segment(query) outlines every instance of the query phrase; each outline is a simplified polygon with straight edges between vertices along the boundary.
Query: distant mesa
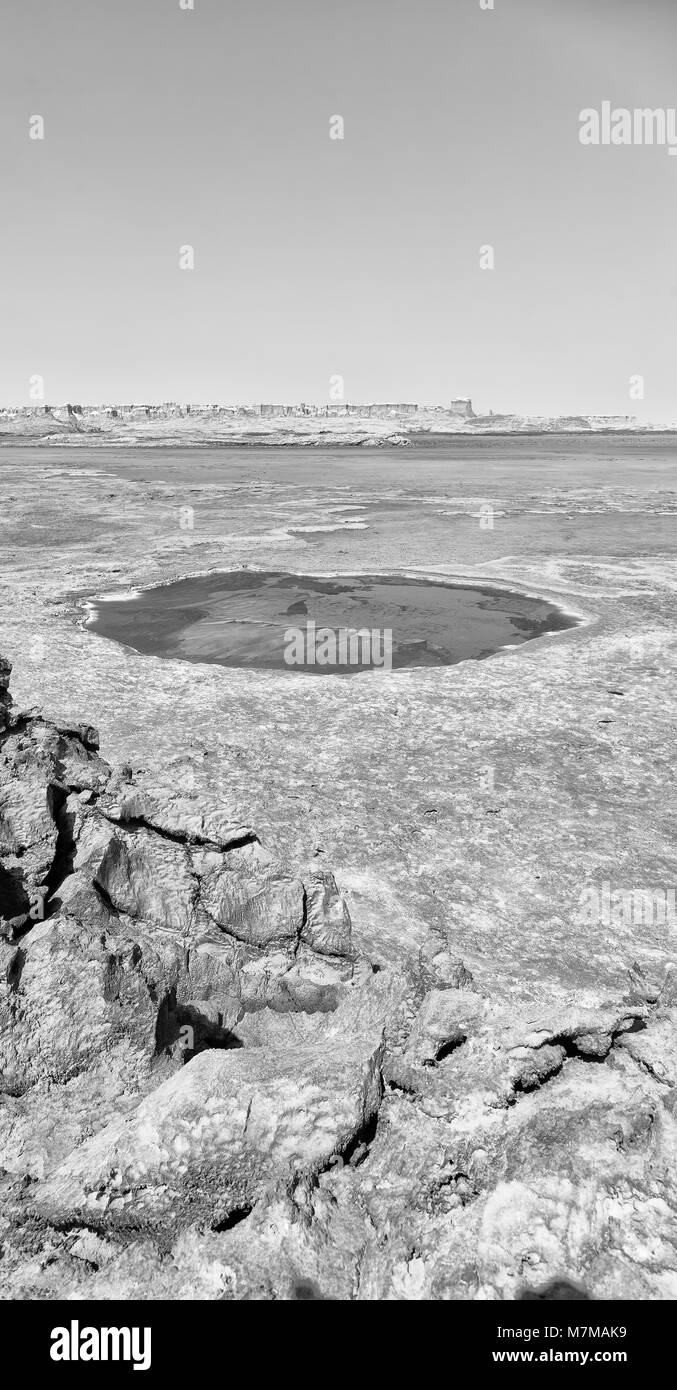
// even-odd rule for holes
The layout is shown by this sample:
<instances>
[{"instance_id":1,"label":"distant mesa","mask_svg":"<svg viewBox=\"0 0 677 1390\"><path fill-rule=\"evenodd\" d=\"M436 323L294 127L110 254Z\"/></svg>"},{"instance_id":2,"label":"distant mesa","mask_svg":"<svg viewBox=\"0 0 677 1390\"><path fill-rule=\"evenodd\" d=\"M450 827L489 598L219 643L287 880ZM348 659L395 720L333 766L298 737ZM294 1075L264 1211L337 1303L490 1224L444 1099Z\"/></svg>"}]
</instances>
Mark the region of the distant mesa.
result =
<instances>
[{"instance_id":1,"label":"distant mesa","mask_svg":"<svg viewBox=\"0 0 677 1390\"><path fill-rule=\"evenodd\" d=\"M635 417L594 415L522 416L512 413L476 412L471 397L459 396L442 405L424 405L409 401L354 403L342 400L323 403L196 404L192 402L72 404L36 404L0 407L0 439L53 442L62 437L70 442L115 443L194 443L273 444L379 446L387 447L450 435L531 434L605 432L645 433L675 428L671 425L639 424Z\"/></svg>"},{"instance_id":2,"label":"distant mesa","mask_svg":"<svg viewBox=\"0 0 677 1390\"><path fill-rule=\"evenodd\" d=\"M457 415L467 419L476 418L473 410L471 398L454 398L450 403L450 411L453 415Z\"/></svg>"}]
</instances>

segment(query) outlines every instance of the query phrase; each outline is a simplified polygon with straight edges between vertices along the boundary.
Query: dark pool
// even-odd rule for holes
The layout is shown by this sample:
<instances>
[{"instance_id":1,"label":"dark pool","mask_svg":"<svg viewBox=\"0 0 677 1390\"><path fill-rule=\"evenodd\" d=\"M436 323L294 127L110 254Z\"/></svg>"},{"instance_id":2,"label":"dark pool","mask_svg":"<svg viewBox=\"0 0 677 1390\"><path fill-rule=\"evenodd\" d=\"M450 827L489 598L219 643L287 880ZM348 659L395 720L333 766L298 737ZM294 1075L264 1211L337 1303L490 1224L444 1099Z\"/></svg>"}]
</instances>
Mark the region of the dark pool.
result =
<instances>
[{"instance_id":1,"label":"dark pool","mask_svg":"<svg viewBox=\"0 0 677 1390\"><path fill-rule=\"evenodd\" d=\"M484 659L507 645L517 645L547 633L575 625L575 620L547 601L492 588L393 576L347 576L333 578L241 570L183 579L161 587L138 591L133 598L109 596L91 600L90 630L147 655L255 669L301 670L313 674L349 674L365 670L447 665L470 659Z\"/></svg>"}]
</instances>

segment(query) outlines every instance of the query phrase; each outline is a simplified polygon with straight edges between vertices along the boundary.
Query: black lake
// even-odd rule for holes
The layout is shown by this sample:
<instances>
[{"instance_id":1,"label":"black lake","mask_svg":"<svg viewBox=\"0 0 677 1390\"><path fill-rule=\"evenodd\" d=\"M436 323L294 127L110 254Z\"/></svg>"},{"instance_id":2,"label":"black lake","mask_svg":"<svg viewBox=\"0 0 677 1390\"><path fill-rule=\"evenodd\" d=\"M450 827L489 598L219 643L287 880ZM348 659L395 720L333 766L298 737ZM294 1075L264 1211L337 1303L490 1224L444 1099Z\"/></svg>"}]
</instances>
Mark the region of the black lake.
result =
<instances>
[{"instance_id":1,"label":"black lake","mask_svg":"<svg viewBox=\"0 0 677 1390\"><path fill-rule=\"evenodd\" d=\"M241 570L186 578L155 588L90 600L89 630L148 655L253 669L301 670L314 674L352 674L371 666L401 668L452 664L469 659L482 659L509 645L517 645L547 633L577 625L575 620L548 601L490 587L394 576L342 576L333 578ZM364 631L370 632L371 642L365 642Z\"/></svg>"}]
</instances>

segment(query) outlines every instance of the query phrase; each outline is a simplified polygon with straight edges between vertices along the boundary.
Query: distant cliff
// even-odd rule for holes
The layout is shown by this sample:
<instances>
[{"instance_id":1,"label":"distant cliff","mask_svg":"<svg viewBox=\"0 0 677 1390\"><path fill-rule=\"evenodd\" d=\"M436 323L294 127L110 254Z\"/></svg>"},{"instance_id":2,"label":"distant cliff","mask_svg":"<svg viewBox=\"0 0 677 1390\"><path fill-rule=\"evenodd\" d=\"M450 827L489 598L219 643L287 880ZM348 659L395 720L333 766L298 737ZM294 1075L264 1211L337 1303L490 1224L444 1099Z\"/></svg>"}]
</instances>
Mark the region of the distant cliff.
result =
<instances>
[{"instance_id":1,"label":"distant cliff","mask_svg":"<svg viewBox=\"0 0 677 1390\"><path fill-rule=\"evenodd\" d=\"M456 398L447 406L422 407L412 403L378 403L358 406L342 402L324 406L265 405L233 407L214 405L149 405L127 404L115 405L0 408L0 443L59 443L63 441L126 445L153 443L192 445L216 443L323 446L342 445L372 445L413 442L422 435L554 433L622 431L646 432L673 426L641 425L631 416L594 416L524 417L513 414L475 414L470 398Z\"/></svg>"}]
</instances>

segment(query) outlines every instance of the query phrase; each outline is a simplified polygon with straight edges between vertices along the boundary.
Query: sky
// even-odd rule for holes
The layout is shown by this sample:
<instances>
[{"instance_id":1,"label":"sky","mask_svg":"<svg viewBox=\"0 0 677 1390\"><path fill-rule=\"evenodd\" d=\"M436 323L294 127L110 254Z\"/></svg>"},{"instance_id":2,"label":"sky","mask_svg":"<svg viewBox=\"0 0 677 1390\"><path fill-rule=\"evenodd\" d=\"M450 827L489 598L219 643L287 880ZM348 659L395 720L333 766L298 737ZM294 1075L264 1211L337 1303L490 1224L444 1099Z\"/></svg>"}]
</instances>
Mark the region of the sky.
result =
<instances>
[{"instance_id":1,"label":"sky","mask_svg":"<svg viewBox=\"0 0 677 1390\"><path fill-rule=\"evenodd\" d=\"M197 0L192 11L172 0L0 0L0 404L31 404L30 379L40 375L47 402L326 402L332 377L341 376L346 400L439 403L470 395L476 410L530 414L635 414L640 420L677 421L677 162L663 147L581 145L579 114L583 108L677 106L677 0L494 0L493 10L469 0ZM493 247L494 269L480 269L481 246ZM193 247L193 269L180 268L181 247ZM30 139L36 114L44 120L44 139ZM343 120L343 139L329 138L333 116Z\"/></svg>"}]
</instances>

